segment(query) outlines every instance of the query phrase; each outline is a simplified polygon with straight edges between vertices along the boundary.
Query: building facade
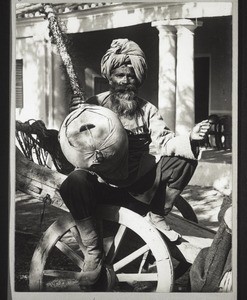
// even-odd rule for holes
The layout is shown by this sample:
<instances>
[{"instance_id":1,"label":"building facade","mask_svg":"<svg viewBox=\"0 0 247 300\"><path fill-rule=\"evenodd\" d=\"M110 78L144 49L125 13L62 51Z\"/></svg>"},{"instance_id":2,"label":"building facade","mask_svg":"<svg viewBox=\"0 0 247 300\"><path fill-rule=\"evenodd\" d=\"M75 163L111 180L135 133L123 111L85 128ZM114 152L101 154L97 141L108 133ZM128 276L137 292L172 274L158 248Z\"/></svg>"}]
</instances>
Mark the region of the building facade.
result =
<instances>
[{"instance_id":1,"label":"building facade","mask_svg":"<svg viewBox=\"0 0 247 300\"><path fill-rule=\"evenodd\" d=\"M118 38L127 38L139 44L146 56L148 67L148 77L139 92L140 96L150 101L159 108L168 126L179 134L189 130L195 123L213 114L231 117L232 111L232 103L238 99L232 99L232 2L192 2L188 3L170 2L159 3L151 2L139 2L137 3L120 3L56 4L55 9L60 20L65 27L68 38L68 49L81 85L89 98L92 95L107 89L107 83L100 75L100 62L101 58L110 45L112 40ZM61 123L68 112L68 106L71 95L67 78L59 53L49 37L48 22L39 12L40 4L18 4L16 11L16 62L18 93L18 101L16 101L16 119L23 121L30 119L42 119L49 128L58 129Z\"/></svg>"}]
</instances>

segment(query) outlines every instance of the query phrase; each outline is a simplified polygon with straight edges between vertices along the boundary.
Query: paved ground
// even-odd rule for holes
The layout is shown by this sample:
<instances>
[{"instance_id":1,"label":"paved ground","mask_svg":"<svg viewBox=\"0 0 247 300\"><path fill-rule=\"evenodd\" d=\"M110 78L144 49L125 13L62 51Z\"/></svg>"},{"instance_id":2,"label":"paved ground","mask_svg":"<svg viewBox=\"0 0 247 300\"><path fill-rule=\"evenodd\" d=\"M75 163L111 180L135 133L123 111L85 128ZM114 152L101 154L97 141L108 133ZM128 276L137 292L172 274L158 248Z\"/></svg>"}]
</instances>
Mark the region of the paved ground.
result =
<instances>
[{"instance_id":1,"label":"paved ground","mask_svg":"<svg viewBox=\"0 0 247 300\"><path fill-rule=\"evenodd\" d=\"M65 213L56 208L51 206L46 207L42 225L40 224L43 208L43 204L28 196L17 192L16 203L16 259L15 263L16 271L16 290L21 291L28 291L28 275L31 258L36 245L43 231L44 231L60 216ZM223 195L222 193L211 187L188 186L183 193L184 198L191 204L198 218L200 224L201 224L216 231L219 225L218 220L218 215L222 202L229 199L228 197ZM186 287L188 282L188 272L176 282L176 291L186 291ZM174 213L178 213L175 209Z\"/></svg>"},{"instance_id":2,"label":"paved ground","mask_svg":"<svg viewBox=\"0 0 247 300\"><path fill-rule=\"evenodd\" d=\"M197 216L199 223L200 224L216 231L219 225L218 218L218 214L220 210L222 203L231 201L229 196L225 195L221 192L212 187L188 186L184 191L182 195L193 208Z\"/></svg>"}]
</instances>

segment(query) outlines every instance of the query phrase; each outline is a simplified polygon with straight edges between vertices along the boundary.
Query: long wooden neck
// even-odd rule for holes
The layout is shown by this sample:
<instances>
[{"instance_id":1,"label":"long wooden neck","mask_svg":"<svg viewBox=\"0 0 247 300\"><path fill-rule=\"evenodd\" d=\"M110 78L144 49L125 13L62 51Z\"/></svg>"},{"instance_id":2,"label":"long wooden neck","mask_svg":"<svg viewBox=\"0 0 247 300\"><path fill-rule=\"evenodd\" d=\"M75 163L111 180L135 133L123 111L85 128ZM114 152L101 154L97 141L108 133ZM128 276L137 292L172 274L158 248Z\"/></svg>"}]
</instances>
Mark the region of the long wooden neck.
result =
<instances>
[{"instance_id":1,"label":"long wooden neck","mask_svg":"<svg viewBox=\"0 0 247 300\"><path fill-rule=\"evenodd\" d=\"M70 82L71 87L74 95L80 97L83 102L85 101L85 93L80 86L79 83L77 76L75 72L71 58L68 52L60 26L59 26L57 18L53 8L51 4L44 4L44 11L46 15L49 22L49 26L50 32L55 42L62 60L67 72Z\"/></svg>"}]
</instances>

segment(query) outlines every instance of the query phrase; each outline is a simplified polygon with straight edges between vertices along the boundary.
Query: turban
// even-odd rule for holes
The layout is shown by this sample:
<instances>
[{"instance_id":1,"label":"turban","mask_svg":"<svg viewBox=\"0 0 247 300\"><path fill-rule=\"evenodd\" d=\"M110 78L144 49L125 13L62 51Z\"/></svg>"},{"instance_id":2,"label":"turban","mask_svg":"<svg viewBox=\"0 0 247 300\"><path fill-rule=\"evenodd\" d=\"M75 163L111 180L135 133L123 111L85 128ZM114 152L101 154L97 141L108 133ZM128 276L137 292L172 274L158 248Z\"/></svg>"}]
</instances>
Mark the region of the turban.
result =
<instances>
[{"instance_id":1,"label":"turban","mask_svg":"<svg viewBox=\"0 0 247 300\"><path fill-rule=\"evenodd\" d=\"M132 66L139 84L140 86L146 77L147 67L144 53L136 43L127 39L117 39L112 41L111 46L102 58L101 63L101 72L102 76L109 80L112 70L119 67L124 64L130 63Z\"/></svg>"},{"instance_id":2,"label":"turban","mask_svg":"<svg viewBox=\"0 0 247 300\"><path fill-rule=\"evenodd\" d=\"M104 179L107 180L124 180L128 175L128 139L127 134L116 114L110 110L101 106L85 104L79 108L71 112L64 120L59 132L59 140L63 154L64 154L68 161L76 167L94 172Z\"/></svg>"}]
</instances>

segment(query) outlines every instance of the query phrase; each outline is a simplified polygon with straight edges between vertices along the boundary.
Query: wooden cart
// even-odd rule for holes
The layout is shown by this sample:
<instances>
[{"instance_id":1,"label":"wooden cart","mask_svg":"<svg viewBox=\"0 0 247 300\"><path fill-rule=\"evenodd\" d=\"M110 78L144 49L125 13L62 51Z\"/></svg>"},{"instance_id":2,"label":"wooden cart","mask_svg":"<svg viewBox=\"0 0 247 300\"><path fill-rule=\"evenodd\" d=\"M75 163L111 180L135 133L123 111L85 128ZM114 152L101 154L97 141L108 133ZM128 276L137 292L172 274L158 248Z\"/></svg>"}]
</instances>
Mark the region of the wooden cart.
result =
<instances>
[{"instance_id":1,"label":"wooden cart","mask_svg":"<svg viewBox=\"0 0 247 300\"><path fill-rule=\"evenodd\" d=\"M167 218L172 228L182 235L182 239L176 243L170 241L147 221L143 215L124 206L104 205L99 205L97 210L98 222L100 226L106 256L105 263L101 277L98 283L91 287L91 291L143 291L172 292L174 285L174 279L186 271L201 249L209 246L212 242L215 232L203 227L188 219L196 220L182 197L177 206L186 218L170 213ZM16 148L16 188L48 204L54 205L65 211L64 216L52 224L42 236L35 250L31 261L29 277L29 286L31 291L53 291L57 282L65 282L66 286L71 285L72 289L79 290L83 289L78 283L83 263L83 254L80 249L81 241L75 224L61 198L58 189L67 176L33 162L26 158L18 148Z\"/></svg>"}]
</instances>

